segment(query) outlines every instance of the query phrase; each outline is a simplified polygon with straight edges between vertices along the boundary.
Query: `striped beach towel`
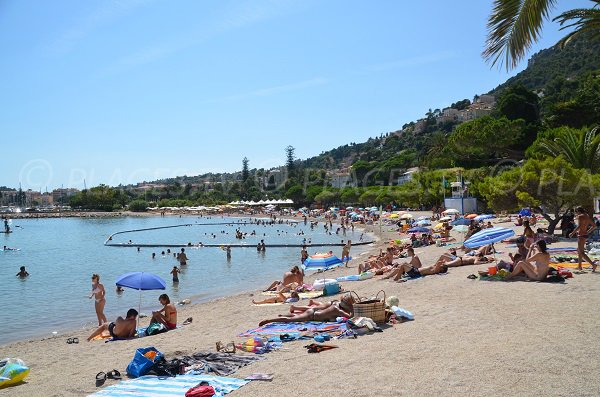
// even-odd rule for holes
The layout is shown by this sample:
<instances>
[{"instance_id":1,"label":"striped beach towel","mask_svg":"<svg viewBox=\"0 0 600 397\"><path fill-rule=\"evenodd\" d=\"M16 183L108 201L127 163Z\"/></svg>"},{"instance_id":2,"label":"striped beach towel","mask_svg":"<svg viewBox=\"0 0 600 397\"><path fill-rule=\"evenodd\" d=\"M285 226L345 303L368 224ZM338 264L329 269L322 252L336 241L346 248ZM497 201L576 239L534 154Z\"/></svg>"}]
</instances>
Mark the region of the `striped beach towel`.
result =
<instances>
[{"instance_id":1,"label":"striped beach towel","mask_svg":"<svg viewBox=\"0 0 600 397\"><path fill-rule=\"evenodd\" d=\"M167 377L145 376L135 379L123 381L88 396L89 397L129 397L133 396L156 397L182 397L191 388L203 381L207 381L215 390L215 396L219 397L238 389L248 383L249 381L242 379L204 375L179 375L175 377Z\"/></svg>"}]
</instances>

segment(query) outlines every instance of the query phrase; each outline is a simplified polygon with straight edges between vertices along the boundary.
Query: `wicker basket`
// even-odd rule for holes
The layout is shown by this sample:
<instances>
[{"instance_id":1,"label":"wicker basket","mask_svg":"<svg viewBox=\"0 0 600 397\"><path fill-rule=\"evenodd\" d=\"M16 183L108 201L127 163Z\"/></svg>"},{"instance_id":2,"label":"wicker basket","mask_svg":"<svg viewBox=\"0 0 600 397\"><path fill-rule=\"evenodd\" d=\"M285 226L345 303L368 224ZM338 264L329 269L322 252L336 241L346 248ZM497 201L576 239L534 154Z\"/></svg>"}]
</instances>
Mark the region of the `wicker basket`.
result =
<instances>
[{"instance_id":1,"label":"wicker basket","mask_svg":"<svg viewBox=\"0 0 600 397\"><path fill-rule=\"evenodd\" d=\"M376 295L376 299L372 300L361 300L360 298L354 303L353 307L354 311L353 312L355 317L367 317L372 319L376 324L381 324L385 323L386 314L385 316L386 297L385 292L382 290ZM383 294L383 299L378 299L380 294Z\"/></svg>"}]
</instances>

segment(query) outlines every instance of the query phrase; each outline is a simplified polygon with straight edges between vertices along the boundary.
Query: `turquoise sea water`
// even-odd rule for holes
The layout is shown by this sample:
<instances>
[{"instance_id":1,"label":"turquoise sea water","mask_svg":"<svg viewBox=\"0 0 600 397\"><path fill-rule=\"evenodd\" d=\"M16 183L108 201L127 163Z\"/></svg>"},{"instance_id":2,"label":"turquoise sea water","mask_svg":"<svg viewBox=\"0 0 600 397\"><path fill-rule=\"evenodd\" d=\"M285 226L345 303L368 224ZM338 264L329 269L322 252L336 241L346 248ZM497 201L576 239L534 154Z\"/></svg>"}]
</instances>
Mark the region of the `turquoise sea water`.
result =
<instances>
[{"instance_id":1,"label":"turquoise sea water","mask_svg":"<svg viewBox=\"0 0 600 397\"><path fill-rule=\"evenodd\" d=\"M142 313L159 307L158 296L164 292L175 302L190 297L193 303L263 287L275 279L280 279L284 271L299 263L299 248L268 248L265 254L256 252L255 244L263 238L267 244L301 244L304 237L316 242L339 243L343 239L358 240L361 233L358 229L354 232L348 231L346 236L325 234L322 222L313 231L305 224L261 226L253 224L228 226L220 225L182 227L119 235L115 236L113 242L156 243L240 243L235 237L235 229L239 227L244 232L256 231L257 236L249 236L241 242L250 244L250 248L232 248L232 261L227 261L225 252L218 248L185 248L189 261L179 277L180 283L174 285L169 274L173 266L178 264L173 256L160 255L165 248L142 248L140 253L133 247L107 247L102 244L109 235L118 231L183 224L237 222L242 219L183 217L130 217L126 218L78 218L13 220L14 233L0 236L0 246L17 247L20 251L0 252L0 288L2 299L0 344L35 337L52 336L51 332L93 326L97 324L93 301L87 298L91 291L91 274L98 273L107 291L105 313L110 322L131 307L138 307L140 292L126 289L120 296L115 291L115 280L121 274L133 271L151 272L163 278L168 285L165 291L142 291ZM15 276L21 266L25 266L31 275L23 280ZM316 247L309 249L309 253L330 250ZM341 255L341 247L333 247L334 254ZM356 246L351 253L355 254L360 250ZM157 254L155 259L150 258L153 251ZM171 248L172 253L181 248Z\"/></svg>"}]
</instances>

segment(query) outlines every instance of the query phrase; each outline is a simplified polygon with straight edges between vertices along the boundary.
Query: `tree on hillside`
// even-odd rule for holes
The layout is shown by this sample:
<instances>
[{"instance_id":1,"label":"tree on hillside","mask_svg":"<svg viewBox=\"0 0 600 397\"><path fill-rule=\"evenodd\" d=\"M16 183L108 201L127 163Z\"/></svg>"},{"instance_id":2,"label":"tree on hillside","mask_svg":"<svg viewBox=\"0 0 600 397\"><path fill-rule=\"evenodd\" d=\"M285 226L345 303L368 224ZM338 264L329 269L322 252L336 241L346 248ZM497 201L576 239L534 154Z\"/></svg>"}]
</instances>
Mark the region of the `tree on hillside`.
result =
<instances>
[{"instance_id":1,"label":"tree on hillside","mask_svg":"<svg viewBox=\"0 0 600 397\"><path fill-rule=\"evenodd\" d=\"M244 157L242 161L242 181L244 182L248 180L249 176L249 165L248 167L249 161L247 157Z\"/></svg>"},{"instance_id":2,"label":"tree on hillside","mask_svg":"<svg viewBox=\"0 0 600 397\"><path fill-rule=\"evenodd\" d=\"M522 158L523 153L514 151L510 148L519 142L523 135L523 130L525 124L523 120L509 120L505 117L498 119L488 116L486 116L461 124L450 137L448 142L450 148L449 152L458 163L471 166L485 164L497 159L509 157L518 158Z\"/></svg>"},{"instance_id":3,"label":"tree on hillside","mask_svg":"<svg viewBox=\"0 0 600 397\"><path fill-rule=\"evenodd\" d=\"M573 167L585 169L593 173L600 173L600 135L597 127L588 131L578 130L564 127L555 139L542 139L539 143L539 148L543 150L547 155L556 157L561 155L572 164Z\"/></svg>"},{"instance_id":4,"label":"tree on hillside","mask_svg":"<svg viewBox=\"0 0 600 397\"><path fill-rule=\"evenodd\" d=\"M290 176L292 175L295 167L294 163L295 159L295 149L293 146L289 145L285 148L286 156L286 165L288 172Z\"/></svg>"},{"instance_id":5,"label":"tree on hillside","mask_svg":"<svg viewBox=\"0 0 600 397\"><path fill-rule=\"evenodd\" d=\"M487 177L480 186L480 191L490 207L496 211L508 210L512 212L524 206L532 207L549 222L548 232L552 234L560 220L569 209L579 205L589 208L593 208L592 198L596 196L600 187L600 179L598 175L593 175L582 169L577 169L561 156L542 160L529 159L522 166L509 169L494 177Z\"/></svg>"},{"instance_id":6,"label":"tree on hillside","mask_svg":"<svg viewBox=\"0 0 600 397\"><path fill-rule=\"evenodd\" d=\"M515 68L531 47L540 37L543 24L556 4L558 0L494 0L492 12L488 19L488 33L485 48L482 55L486 61L493 65L497 63L506 65L507 70ZM565 46L574 38L589 31L594 39L600 38L600 0L589 0L595 5L589 9L576 9L564 12L552 21L558 21L561 26L561 30L573 27L576 29L558 42L559 46Z\"/></svg>"},{"instance_id":7,"label":"tree on hillside","mask_svg":"<svg viewBox=\"0 0 600 397\"><path fill-rule=\"evenodd\" d=\"M507 117L510 120L522 119L529 123L533 123L539 121L539 98L537 95L520 84L517 84L506 89L498 99L497 105L497 109L500 114Z\"/></svg>"}]
</instances>

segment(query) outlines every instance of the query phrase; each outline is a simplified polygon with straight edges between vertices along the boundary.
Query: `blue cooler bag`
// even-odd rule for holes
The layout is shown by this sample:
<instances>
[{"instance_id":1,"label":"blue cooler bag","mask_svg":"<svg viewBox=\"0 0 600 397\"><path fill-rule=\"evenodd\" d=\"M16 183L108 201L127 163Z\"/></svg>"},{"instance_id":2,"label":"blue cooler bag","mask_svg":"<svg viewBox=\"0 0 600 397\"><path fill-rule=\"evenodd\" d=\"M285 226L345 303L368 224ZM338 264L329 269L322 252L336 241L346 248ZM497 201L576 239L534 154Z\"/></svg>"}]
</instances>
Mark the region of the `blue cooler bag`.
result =
<instances>
[{"instance_id":1,"label":"blue cooler bag","mask_svg":"<svg viewBox=\"0 0 600 397\"><path fill-rule=\"evenodd\" d=\"M325 296L335 295L336 294L340 292L341 290L340 284L336 282L332 283L328 283L324 285L323 294Z\"/></svg>"},{"instance_id":2,"label":"blue cooler bag","mask_svg":"<svg viewBox=\"0 0 600 397\"><path fill-rule=\"evenodd\" d=\"M127 367L127 374L131 377L135 378L146 375L150 370L154 364L155 361L160 360L163 356L163 354L153 347L149 347L145 348L138 348L135 353L134 357ZM156 357L152 360L144 355L152 351L156 352Z\"/></svg>"}]
</instances>

